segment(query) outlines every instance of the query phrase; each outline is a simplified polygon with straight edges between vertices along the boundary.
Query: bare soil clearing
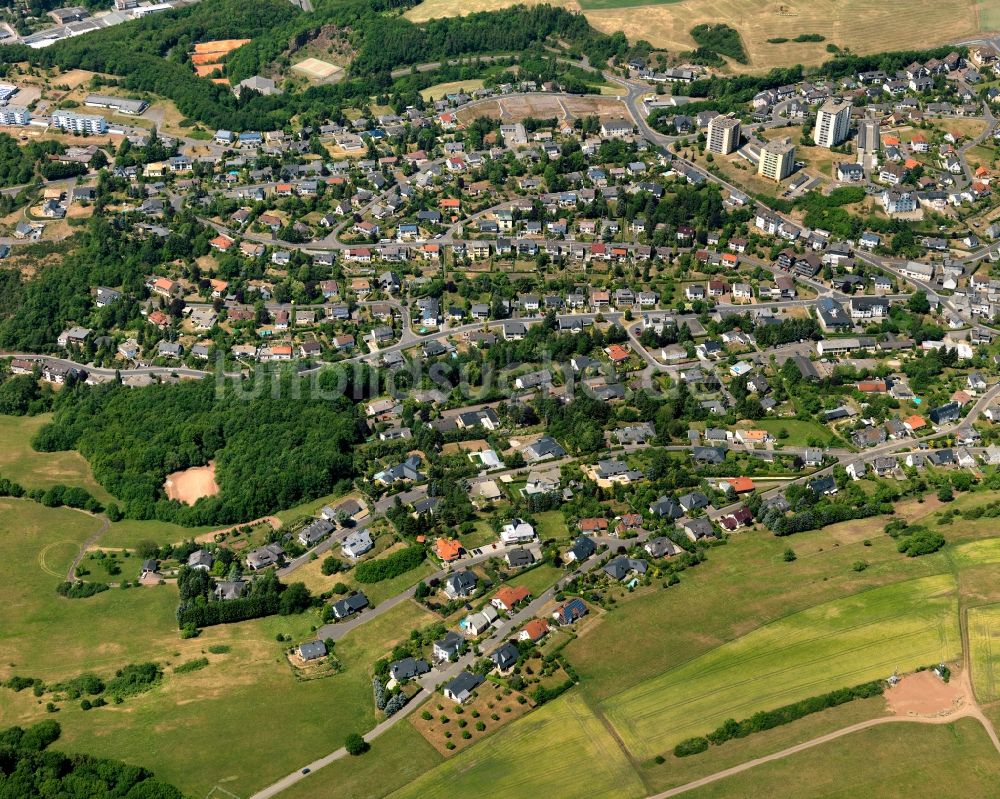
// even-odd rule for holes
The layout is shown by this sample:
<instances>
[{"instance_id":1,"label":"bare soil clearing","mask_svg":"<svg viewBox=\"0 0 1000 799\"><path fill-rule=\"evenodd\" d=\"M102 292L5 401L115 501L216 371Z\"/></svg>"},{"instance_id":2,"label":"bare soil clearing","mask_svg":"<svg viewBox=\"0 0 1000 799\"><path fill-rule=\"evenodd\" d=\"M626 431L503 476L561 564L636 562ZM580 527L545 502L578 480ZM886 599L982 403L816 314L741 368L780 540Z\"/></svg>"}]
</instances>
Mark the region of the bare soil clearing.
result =
<instances>
[{"instance_id":1,"label":"bare soil clearing","mask_svg":"<svg viewBox=\"0 0 1000 799\"><path fill-rule=\"evenodd\" d=\"M168 475L164 487L168 498L177 500L185 504L192 505L199 499L203 497L217 495L220 490L215 478L215 463L211 461L208 465L200 467L194 467Z\"/></svg>"}]
</instances>

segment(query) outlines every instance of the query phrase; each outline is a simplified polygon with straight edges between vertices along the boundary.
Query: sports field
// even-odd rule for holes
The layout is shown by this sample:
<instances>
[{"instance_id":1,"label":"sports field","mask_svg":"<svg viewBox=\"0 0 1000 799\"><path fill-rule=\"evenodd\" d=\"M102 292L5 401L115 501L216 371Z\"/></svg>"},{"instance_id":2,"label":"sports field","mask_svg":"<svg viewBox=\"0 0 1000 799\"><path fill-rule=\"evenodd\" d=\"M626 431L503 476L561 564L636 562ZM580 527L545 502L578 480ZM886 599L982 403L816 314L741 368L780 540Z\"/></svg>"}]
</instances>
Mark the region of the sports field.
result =
<instances>
[{"instance_id":1,"label":"sports field","mask_svg":"<svg viewBox=\"0 0 1000 799\"><path fill-rule=\"evenodd\" d=\"M633 755L641 759L663 753L683 738L708 732L728 718L739 719L801 699L891 674L897 668L904 672L923 664L954 658L961 652L955 579L948 574L905 582L829 602L780 619L603 702L601 708Z\"/></svg>"},{"instance_id":2,"label":"sports field","mask_svg":"<svg viewBox=\"0 0 1000 799\"><path fill-rule=\"evenodd\" d=\"M972 667L972 676L973 686L977 700L982 703L988 703L1000 699L1000 639L1000 605L969 608L967 615L968 634Z\"/></svg>"},{"instance_id":3,"label":"sports field","mask_svg":"<svg viewBox=\"0 0 1000 799\"><path fill-rule=\"evenodd\" d=\"M329 62L313 57L309 57L291 67L292 70L301 74L310 79L318 81L329 81L334 78L339 79L343 73L343 68Z\"/></svg>"},{"instance_id":4,"label":"sports field","mask_svg":"<svg viewBox=\"0 0 1000 799\"><path fill-rule=\"evenodd\" d=\"M942 797L979 797L996 796L1000 767L1000 759L982 726L973 719L962 719L947 725L888 724L870 728L750 770L684 794L691 799L748 799L752 797L794 797L798 799L856 799L860 797L877 797L881 799L938 799Z\"/></svg>"},{"instance_id":5,"label":"sports field","mask_svg":"<svg viewBox=\"0 0 1000 799\"><path fill-rule=\"evenodd\" d=\"M558 797L562 799L629 799L645 795L643 786L624 753L606 728L574 691L543 707L428 772L405 787L391 794L392 799L451 799L456 796Z\"/></svg>"},{"instance_id":6,"label":"sports field","mask_svg":"<svg viewBox=\"0 0 1000 799\"><path fill-rule=\"evenodd\" d=\"M652 3L642 0L559 0L553 3L583 12L594 27L608 33L623 31L632 41L641 39L671 51L687 51L696 47L688 32L697 24L725 22L740 32L750 58L750 71L797 64L817 64L830 58L825 44L832 43L862 54L894 50L924 48L961 40L980 31L975 0L958 0L945 6L932 0L888 0L875 4L852 0L703 0ZM514 0L426 0L405 14L414 21L514 6ZM826 42L769 44L768 39L821 32L826 38ZM999 14L990 9L981 9L983 30L996 29Z\"/></svg>"}]
</instances>

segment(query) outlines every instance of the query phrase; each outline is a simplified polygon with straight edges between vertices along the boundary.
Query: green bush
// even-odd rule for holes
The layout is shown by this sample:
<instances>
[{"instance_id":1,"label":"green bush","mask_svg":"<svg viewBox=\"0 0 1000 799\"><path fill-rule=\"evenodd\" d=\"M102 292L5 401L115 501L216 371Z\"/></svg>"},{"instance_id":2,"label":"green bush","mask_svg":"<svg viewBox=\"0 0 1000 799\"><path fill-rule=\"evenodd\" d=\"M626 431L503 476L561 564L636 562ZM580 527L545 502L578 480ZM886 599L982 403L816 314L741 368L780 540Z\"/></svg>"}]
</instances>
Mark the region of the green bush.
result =
<instances>
[{"instance_id":1,"label":"green bush","mask_svg":"<svg viewBox=\"0 0 1000 799\"><path fill-rule=\"evenodd\" d=\"M727 56L742 64L748 63L748 57L740 36L736 30L725 24L700 24L691 29L690 34L701 49Z\"/></svg>"},{"instance_id":2,"label":"green bush","mask_svg":"<svg viewBox=\"0 0 1000 799\"><path fill-rule=\"evenodd\" d=\"M425 558L425 549L418 545L413 545L383 558L369 560L361 563L355 568L355 578L359 583L368 584L394 578L420 565Z\"/></svg>"},{"instance_id":3,"label":"green bush","mask_svg":"<svg viewBox=\"0 0 1000 799\"><path fill-rule=\"evenodd\" d=\"M709 742L707 738L699 736L687 739L677 744L674 749L674 755L677 757L684 757L700 753L706 751L709 746Z\"/></svg>"},{"instance_id":4,"label":"green bush","mask_svg":"<svg viewBox=\"0 0 1000 799\"><path fill-rule=\"evenodd\" d=\"M905 554L909 557L917 557L935 552L942 548L946 542L944 536L939 533L924 529L917 532L901 540L897 546L898 551Z\"/></svg>"},{"instance_id":5,"label":"green bush","mask_svg":"<svg viewBox=\"0 0 1000 799\"><path fill-rule=\"evenodd\" d=\"M204 668L208 666L210 661L205 657L200 657L202 658L193 659L180 664L173 669L175 674L180 674L193 672Z\"/></svg>"}]
</instances>

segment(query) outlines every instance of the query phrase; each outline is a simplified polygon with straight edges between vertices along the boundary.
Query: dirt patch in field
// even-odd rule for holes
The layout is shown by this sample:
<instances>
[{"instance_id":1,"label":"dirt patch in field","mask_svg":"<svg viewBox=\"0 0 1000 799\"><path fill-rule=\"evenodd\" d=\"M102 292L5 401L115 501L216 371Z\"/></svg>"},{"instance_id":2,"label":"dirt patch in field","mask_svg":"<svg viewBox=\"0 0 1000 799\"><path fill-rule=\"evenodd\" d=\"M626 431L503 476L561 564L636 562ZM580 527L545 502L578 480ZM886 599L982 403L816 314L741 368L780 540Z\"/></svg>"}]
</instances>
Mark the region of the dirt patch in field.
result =
<instances>
[{"instance_id":1,"label":"dirt patch in field","mask_svg":"<svg viewBox=\"0 0 1000 799\"><path fill-rule=\"evenodd\" d=\"M946 683L929 670L906 675L895 685L888 688L885 694L889 710L896 715L905 716L937 716L950 714L962 707L967 700L963 682L957 674L953 674L950 681Z\"/></svg>"},{"instance_id":2,"label":"dirt patch in field","mask_svg":"<svg viewBox=\"0 0 1000 799\"><path fill-rule=\"evenodd\" d=\"M541 119L556 118L560 120L572 120L587 116L597 116L603 119L631 118L624 104L612 97L583 96L577 97L570 97L540 94L498 98L475 104L457 113L460 124L467 124L482 116L509 122L519 121L530 117Z\"/></svg>"},{"instance_id":3,"label":"dirt patch in field","mask_svg":"<svg viewBox=\"0 0 1000 799\"><path fill-rule=\"evenodd\" d=\"M220 490L215 478L215 463L211 461L208 465L200 467L194 467L168 475L164 485L165 491L169 499L175 499L184 504L193 505L199 498L217 495Z\"/></svg>"}]
</instances>

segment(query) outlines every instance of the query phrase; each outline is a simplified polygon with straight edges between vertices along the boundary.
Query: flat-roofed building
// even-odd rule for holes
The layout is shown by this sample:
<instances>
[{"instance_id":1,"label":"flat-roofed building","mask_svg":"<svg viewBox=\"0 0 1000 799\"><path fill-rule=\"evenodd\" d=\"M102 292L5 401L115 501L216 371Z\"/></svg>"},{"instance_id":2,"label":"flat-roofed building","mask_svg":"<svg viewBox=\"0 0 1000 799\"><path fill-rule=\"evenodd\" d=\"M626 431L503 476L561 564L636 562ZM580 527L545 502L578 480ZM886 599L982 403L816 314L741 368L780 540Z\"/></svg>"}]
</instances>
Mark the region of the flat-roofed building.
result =
<instances>
[{"instance_id":1,"label":"flat-roofed building","mask_svg":"<svg viewBox=\"0 0 1000 799\"><path fill-rule=\"evenodd\" d=\"M731 153L739 147L740 135L740 124L738 120L730 116L718 115L709 122L707 138L707 148L710 152L723 155Z\"/></svg>"},{"instance_id":2,"label":"flat-roofed building","mask_svg":"<svg viewBox=\"0 0 1000 799\"><path fill-rule=\"evenodd\" d=\"M827 100L819 109L813 133L814 142L818 146L829 148L836 146L847 138L850 124L851 103L843 98L835 97Z\"/></svg>"},{"instance_id":3,"label":"flat-roofed building","mask_svg":"<svg viewBox=\"0 0 1000 799\"><path fill-rule=\"evenodd\" d=\"M794 171L795 157L795 147L790 138L784 138L771 141L761 148L758 166L758 174L766 178L779 182L790 175Z\"/></svg>"}]
</instances>

